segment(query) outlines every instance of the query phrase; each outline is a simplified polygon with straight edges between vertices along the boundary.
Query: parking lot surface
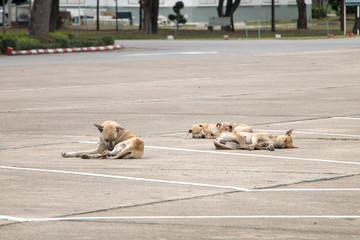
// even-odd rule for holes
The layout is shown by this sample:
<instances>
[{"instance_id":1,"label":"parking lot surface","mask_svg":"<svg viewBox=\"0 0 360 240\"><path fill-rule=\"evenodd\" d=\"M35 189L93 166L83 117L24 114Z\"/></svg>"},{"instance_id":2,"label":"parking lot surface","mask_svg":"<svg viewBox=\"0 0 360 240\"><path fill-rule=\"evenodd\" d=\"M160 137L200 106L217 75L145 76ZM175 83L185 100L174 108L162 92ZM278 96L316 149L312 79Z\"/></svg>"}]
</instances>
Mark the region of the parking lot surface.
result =
<instances>
[{"instance_id":1,"label":"parking lot surface","mask_svg":"<svg viewBox=\"0 0 360 240\"><path fill-rule=\"evenodd\" d=\"M0 239L278 239L360 239L360 233L360 92L359 72L360 42L358 38L324 40L292 41L123 41L124 49L110 52L83 53L28 56L1 56L0 123ZM220 122L246 123L255 130L281 134L292 128L295 148L270 151L223 151L215 150L212 139L193 139L187 133L193 124ZM106 120L114 120L145 141L145 153L141 159L122 160L63 158L61 152L95 149L99 131L92 124L100 124Z\"/></svg>"}]
</instances>

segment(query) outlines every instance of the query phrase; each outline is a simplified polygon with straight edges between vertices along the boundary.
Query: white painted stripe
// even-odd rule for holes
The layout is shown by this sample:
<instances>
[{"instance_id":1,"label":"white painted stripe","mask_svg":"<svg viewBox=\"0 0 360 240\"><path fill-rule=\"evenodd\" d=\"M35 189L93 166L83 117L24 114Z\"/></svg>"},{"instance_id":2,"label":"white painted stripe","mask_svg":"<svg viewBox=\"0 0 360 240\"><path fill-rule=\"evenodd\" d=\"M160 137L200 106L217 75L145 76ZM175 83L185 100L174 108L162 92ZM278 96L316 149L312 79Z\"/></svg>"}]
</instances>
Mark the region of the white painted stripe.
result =
<instances>
[{"instance_id":1,"label":"white painted stripe","mask_svg":"<svg viewBox=\"0 0 360 240\"><path fill-rule=\"evenodd\" d=\"M244 156L250 157L269 158L279 159L294 160L305 161L322 162L340 164L356 165L360 165L360 162L355 162L339 161L331 160L315 159L309 158L289 157L279 156L267 155L249 154L243 153L239 153L220 151L216 151L200 150L192 149L174 148L168 147L148 146L144 146L147 148L158 149L176 151L193 152L202 153L206 153L223 155Z\"/></svg>"},{"instance_id":2,"label":"white painted stripe","mask_svg":"<svg viewBox=\"0 0 360 240\"><path fill-rule=\"evenodd\" d=\"M127 180L140 181L149 182L164 183L171 184L184 185L201 187L216 188L225 189L229 189L239 191L248 191L248 190L244 188L240 188L229 186L214 185L208 184L193 183L189 182L173 181L164 180L152 179L141 178L131 177L112 175L103 174L99 174L80 172L67 171L55 170L42 169L28 168L13 167L5 166L0 166L0 170L1 169L20 170L25 171L41 172L58 173L64 174L79 175L93 177L111 178L118 179Z\"/></svg>"},{"instance_id":3,"label":"white painted stripe","mask_svg":"<svg viewBox=\"0 0 360 240\"><path fill-rule=\"evenodd\" d=\"M294 215L264 215L230 216L168 216L124 216L102 217L74 217L52 218L20 218L16 217L4 216L0 215L0 219L5 220L20 222L42 222L65 221L78 221L111 220L159 220L163 219L168 220L175 220L179 219L183 220L206 219L360 219L360 216L356 215L302 215L298 216Z\"/></svg>"},{"instance_id":4,"label":"white painted stripe","mask_svg":"<svg viewBox=\"0 0 360 240\"><path fill-rule=\"evenodd\" d=\"M266 158L285 159L292 160L308 161L321 162L334 163L343 164L356 165L360 165L360 162L352 162L340 161L330 160L316 159L308 158L288 157L280 156L266 155L250 154L240 153L217 151L199 150L193 149L173 148L169 147L149 146L146 145L145 148L156 149L166 150L179 151L189 152L204 153L217 154L224 155L245 156L255 157ZM79 143L97 144L99 142L89 141L79 141Z\"/></svg>"},{"instance_id":5,"label":"white painted stripe","mask_svg":"<svg viewBox=\"0 0 360 240\"><path fill-rule=\"evenodd\" d=\"M356 135L342 134L326 133L314 132L294 131L292 132L295 133L302 134L315 135L319 135L332 136L336 136L349 137L360 138L360 135ZM254 129L255 131L260 132L271 132L280 133L284 133L287 131L282 130L278 130L260 129Z\"/></svg>"},{"instance_id":6,"label":"white painted stripe","mask_svg":"<svg viewBox=\"0 0 360 240\"><path fill-rule=\"evenodd\" d=\"M349 189L351 188L345 188L343 189L260 189L248 190L248 192L304 192L308 191L315 192L333 192L338 191L336 192L349 191L360 191L360 189L358 188Z\"/></svg>"},{"instance_id":7,"label":"white painted stripe","mask_svg":"<svg viewBox=\"0 0 360 240\"><path fill-rule=\"evenodd\" d=\"M331 118L335 119L350 120L360 120L360 117L333 117Z\"/></svg>"},{"instance_id":8,"label":"white painted stripe","mask_svg":"<svg viewBox=\"0 0 360 240\"><path fill-rule=\"evenodd\" d=\"M175 55L191 55L214 54L218 54L217 50L212 52L178 52L160 53L152 53L134 54L129 54L125 56L129 56L132 57L145 56L158 56Z\"/></svg>"}]
</instances>

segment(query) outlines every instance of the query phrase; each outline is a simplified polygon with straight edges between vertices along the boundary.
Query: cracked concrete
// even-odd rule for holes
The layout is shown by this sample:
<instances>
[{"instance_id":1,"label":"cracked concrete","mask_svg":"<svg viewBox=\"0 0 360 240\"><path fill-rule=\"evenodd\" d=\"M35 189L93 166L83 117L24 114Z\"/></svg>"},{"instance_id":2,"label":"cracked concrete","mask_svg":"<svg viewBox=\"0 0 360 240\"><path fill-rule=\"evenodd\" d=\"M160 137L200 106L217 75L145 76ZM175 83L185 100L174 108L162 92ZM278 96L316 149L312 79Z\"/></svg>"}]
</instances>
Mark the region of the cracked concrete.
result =
<instances>
[{"instance_id":1,"label":"cracked concrete","mask_svg":"<svg viewBox=\"0 0 360 240\"><path fill-rule=\"evenodd\" d=\"M0 57L0 62L10 60L1 67L0 114L0 239L8 239L254 239L360 239L360 168L359 87L358 81L359 65L355 63L360 55L359 48L346 50L334 39L320 43L324 45L331 43L331 50L313 52L308 49L294 53L267 52L292 42L213 41L211 45L218 48L218 54L199 56L171 56L172 49L192 50L194 42L179 41L169 42L151 41L145 46L105 53L84 53L55 56L30 56ZM268 151L226 151L227 155L215 153L213 140L189 138L186 134L190 126L199 122L244 122L258 129L279 133L295 127L294 143L297 148ZM95 149L98 130L91 125L108 119L115 120L145 141L146 149L142 160L100 160L66 159L61 157L60 152ZM129 57L128 53L156 52L161 50L170 53L160 56ZM243 54L247 45L257 51L265 45L267 54ZM50 219L69 217L74 220L54 221ZM20 219L38 219L36 222L21 222ZM210 51L196 44L199 51ZM143 43L134 41L130 45ZM80 57L83 61L73 62Z\"/></svg>"}]
</instances>

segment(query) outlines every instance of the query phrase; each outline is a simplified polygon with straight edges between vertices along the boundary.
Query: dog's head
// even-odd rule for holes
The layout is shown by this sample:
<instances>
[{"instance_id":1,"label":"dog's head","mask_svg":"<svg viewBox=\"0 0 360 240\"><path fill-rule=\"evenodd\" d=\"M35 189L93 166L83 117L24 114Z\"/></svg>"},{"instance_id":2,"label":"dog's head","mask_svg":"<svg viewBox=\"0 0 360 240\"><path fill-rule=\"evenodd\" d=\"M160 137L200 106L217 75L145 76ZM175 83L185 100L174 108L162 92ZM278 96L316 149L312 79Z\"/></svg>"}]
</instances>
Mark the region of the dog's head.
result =
<instances>
[{"instance_id":1,"label":"dog's head","mask_svg":"<svg viewBox=\"0 0 360 240\"><path fill-rule=\"evenodd\" d=\"M188 134L191 133L193 138L205 138L206 136L206 134L205 134L203 126L200 124L196 125L193 125L191 129L189 129Z\"/></svg>"},{"instance_id":2,"label":"dog's head","mask_svg":"<svg viewBox=\"0 0 360 240\"><path fill-rule=\"evenodd\" d=\"M275 144L275 147L280 149L283 148L293 148L293 137L292 139L291 135L294 130L293 128L285 133L285 135L281 135L277 136Z\"/></svg>"},{"instance_id":3,"label":"dog's head","mask_svg":"<svg viewBox=\"0 0 360 240\"><path fill-rule=\"evenodd\" d=\"M125 130L122 127L111 124L104 123L103 125L94 124L95 128L96 126L100 132L100 138L104 145L106 146L107 150L112 151L116 144L116 142L118 135L121 130Z\"/></svg>"},{"instance_id":4,"label":"dog's head","mask_svg":"<svg viewBox=\"0 0 360 240\"><path fill-rule=\"evenodd\" d=\"M226 132L232 132L234 128L234 124L232 123L228 123L224 122L226 123L217 123L216 127L218 128L219 133Z\"/></svg>"}]
</instances>

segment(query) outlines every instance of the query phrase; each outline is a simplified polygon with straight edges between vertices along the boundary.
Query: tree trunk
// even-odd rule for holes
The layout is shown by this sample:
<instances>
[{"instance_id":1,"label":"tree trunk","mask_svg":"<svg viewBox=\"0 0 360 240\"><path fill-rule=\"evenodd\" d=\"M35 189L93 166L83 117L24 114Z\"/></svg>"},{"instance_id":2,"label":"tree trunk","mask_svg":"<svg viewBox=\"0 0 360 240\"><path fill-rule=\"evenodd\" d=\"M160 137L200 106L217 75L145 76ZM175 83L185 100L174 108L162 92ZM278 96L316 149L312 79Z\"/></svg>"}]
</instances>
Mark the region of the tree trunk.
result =
<instances>
[{"instance_id":1,"label":"tree trunk","mask_svg":"<svg viewBox=\"0 0 360 240\"><path fill-rule=\"evenodd\" d=\"M49 31L51 32L55 32L56 30L61 28L61 18L59 15L59 0L52 0L51 7L50 18L49 27Z\"/></svg>"},{"instance_id":2,"label":"tree trunk","mask_svg":"<svg viewBox=\"0 0 360 240\"><path fill-rule=\"evenodd\" d=\"M31 36L40 39L46 39L48 38L49 30L50 17L51 5L52 1L46 0L35 0L34 3L31 15L31 22L30 31L29 31Z\"/></svg>"},{"instance_id":3,"label":"tree trunk","mask_svg":"<svg viewBox=\"0 0 360 240\"><path fill-rule=\"evenodd\" d=\"M307 22L306 5L305 0L297 0L298 13L297 28L298 29L307 29Z\"/></svg>"},{"instance_id":4,"label":"tree trunk","mask_svg":"<svg viewBox=\"0 0 360 240\"><path fill-rule=\"evenodd\" d=\"M344 0L341 1L340 10L340 28L343 33L344 30L344 23L345 19L344 12Z\"/></svg>"},{"instance_id":5,"label":"tree trunk","mask_svg":"<svg viewBox=\"0 0 360 240\"><path fill-rule=\"evenodd\" d=\"M152 33L156 34L158 29L157 19L158 19L159 0L145 0L143 1L144 17L144 28L143 28L145 33Z\"/></svg>"},{"instance_id":6,"label":"tree trunk","mask_svg":"<svg viewBox=\"0 0 360 240\"><path fill-rule=\"evenodd\" d=\"M151 14L152 4L152 0L144 0L143 9L144 7L144 28L143 28L145 33L150 33L151 27Z\"/></svg>"},{"instance_id":7,"label":"tree trunk","mask_svg":"<svg viewBox=\"0 0 360 240\"><path fill-rule=\"evenodd\" d=\"M225 13L223 13L223 6L224 0L219 0L219 3L217 8L218 16L219 17L230 17L230 26L228 26L222 27L222 30L235 32L234 24L233 15L236 10L238 7L241 1L242 0L235 0L233 3L233 0L227 0L226 8L225 9Z\"/></svg>"},{"instance_id":8,"label":"tree trunk","mask_svg":"<svg viewBox=\"0 0 360 240\"><path fill-rule=\"evenodd\" d=\"M156 34L158 30L158 18L159 4L159 0L153 0L151 15L152 27L152 33Z\"/></svg>"},{"instance_id":9,"label":"tree trunk","mask_svg":"<svg viewBox=\"0 0 360 240\"><path fill-rule=\"evenodd\" d=\"M97 0L96 16L97 17L96 20L97 18L96 23L96 27L97 25L96 30L99 31L100 29L100 18L99 20L100 16L100 7L99 0ZM80 19L79 20L80 22Z\"/></svg>"},{"instance_id":10,"label":"tree trunk","mask_svg":"<svg viewBox=\"0 0 360 240\"><path fill-rule=\"evenodd\" d=\"M357 30L360 30L360 18L358 18L355 14L355 20L352 32L355 34L357 34Z\"/></svg>"}]
</instances>

